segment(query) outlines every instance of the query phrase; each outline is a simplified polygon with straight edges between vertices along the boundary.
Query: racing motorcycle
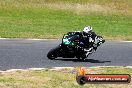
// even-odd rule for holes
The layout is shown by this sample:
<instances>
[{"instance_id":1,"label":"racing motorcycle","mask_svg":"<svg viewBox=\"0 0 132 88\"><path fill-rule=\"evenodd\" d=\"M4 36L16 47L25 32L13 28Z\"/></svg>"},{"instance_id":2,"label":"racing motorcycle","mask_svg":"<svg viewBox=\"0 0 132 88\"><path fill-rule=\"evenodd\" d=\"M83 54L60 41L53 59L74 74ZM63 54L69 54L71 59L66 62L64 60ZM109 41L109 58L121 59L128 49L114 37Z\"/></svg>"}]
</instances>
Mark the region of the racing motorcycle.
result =
<instances>
[{"instance_id":1,"label":"racing motorcycle","mask_svg":"<svg viewBox=\"0 0 132 88\"><path fill-rule=\"evenodd\" d=\"M85 60L89 55L93 53L94 46L93 46L94 44L87 43L85 44L83 43L83 39L80 39L80 36L78 35L75 36L75 32L69 32L65 34L64 35L62 39L62 43L57 46L49 51L47 55L48 59L53 60L58 57L69 58L77 58L79 60ZM105 42L105 40L100 36L96 36L96 47L100 46L101 44ZM86 47L90 50L86 52L84 49L85 46L88 46ZM87 52L87 57L86 55ZM80 47L81 46L83 47Z\"/></svg>"}]
</instances>

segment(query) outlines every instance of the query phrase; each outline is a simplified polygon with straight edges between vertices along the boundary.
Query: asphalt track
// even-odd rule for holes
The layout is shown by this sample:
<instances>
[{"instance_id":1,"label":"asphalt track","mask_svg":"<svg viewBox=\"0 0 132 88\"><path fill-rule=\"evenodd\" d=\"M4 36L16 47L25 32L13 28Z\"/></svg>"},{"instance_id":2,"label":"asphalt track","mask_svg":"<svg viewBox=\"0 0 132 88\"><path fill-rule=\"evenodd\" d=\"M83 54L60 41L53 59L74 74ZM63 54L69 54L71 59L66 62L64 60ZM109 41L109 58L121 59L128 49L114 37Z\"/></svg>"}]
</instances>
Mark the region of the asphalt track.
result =
<instances>
[{"instance_id":1,"label":"asphalt track","mask_svg":"<svg viewBox=\"0 0 132 88\"><path fill-rule=\"evenodd\" d=\"M37 68L42 68L61 67L70 67L83 66L87 67L94 66L132 66L132 42L124 42L108 41L101 45L96 52L89 56L87 60L81 62L77 60L74 58L58 58L55 60L49 60L47 57L47 52L52 48L56 46L60 43L61 43L61 40L37 40L11 39L1 39L0 42L0 70L17 69Z\"/></svg>"}]
</instances>

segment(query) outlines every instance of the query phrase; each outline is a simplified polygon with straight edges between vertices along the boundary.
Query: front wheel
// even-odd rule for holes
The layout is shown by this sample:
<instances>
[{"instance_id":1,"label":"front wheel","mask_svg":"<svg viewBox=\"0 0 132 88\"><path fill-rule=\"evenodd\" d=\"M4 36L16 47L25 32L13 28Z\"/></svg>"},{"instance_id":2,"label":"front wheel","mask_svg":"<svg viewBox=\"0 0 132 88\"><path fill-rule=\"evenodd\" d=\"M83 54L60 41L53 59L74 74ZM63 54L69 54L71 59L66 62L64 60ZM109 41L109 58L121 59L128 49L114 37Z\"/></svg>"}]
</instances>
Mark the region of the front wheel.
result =
<instances>
[{"instance_id":1,"label":"front wheel","mask_svg":"<svg viewBox=\"0 0 132 88\"><path fill-rule=\"evenodd\" d=\"M49 58L47 59L54 60L56 58L52 51L48 52L47 57Z\"/></svg>"},{"instance_id":2,"label":"front wheel","mask_svg":"<svg viewBox=\"0 0 132 88\"><path fill-rule=\"evenodd\" d=\"M47 55L48 59L53 60L56 58L57 58L58 52L60 50L61 46L60 45L58 46L57 47L50 50Z\"/></svg>"}]
</instances>

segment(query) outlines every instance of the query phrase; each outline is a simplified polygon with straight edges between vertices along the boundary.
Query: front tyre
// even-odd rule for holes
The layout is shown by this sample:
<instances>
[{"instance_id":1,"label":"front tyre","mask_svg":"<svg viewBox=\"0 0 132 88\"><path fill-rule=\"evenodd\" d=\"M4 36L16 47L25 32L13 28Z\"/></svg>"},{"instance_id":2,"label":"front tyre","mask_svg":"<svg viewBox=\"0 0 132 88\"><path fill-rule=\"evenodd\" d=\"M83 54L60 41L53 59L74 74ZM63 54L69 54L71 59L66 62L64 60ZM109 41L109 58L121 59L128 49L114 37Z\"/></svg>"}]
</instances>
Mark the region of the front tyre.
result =
<instances>
[{"instance_id":1,"label":"front tyre","mask_svg":"<svg viewBox=\"0 0 132 88\"><path fill-rule=\"evenodd\" d=\"M52 51L49 51L47 55L48 59L53 60L55 59L55 56Z\"/></svg>"},{"instance_id":2,"label":"front tyre","mask_svg":"<svg viewBox=\"0 0 132 88\"><path fill-rule=\"evenodd\" d=\"M60 45L58 46L57 47L50 50L47 55L48 59L53 60L56 58L57 58L58 53L61 47Z\"/></svg>"}]
</instances>

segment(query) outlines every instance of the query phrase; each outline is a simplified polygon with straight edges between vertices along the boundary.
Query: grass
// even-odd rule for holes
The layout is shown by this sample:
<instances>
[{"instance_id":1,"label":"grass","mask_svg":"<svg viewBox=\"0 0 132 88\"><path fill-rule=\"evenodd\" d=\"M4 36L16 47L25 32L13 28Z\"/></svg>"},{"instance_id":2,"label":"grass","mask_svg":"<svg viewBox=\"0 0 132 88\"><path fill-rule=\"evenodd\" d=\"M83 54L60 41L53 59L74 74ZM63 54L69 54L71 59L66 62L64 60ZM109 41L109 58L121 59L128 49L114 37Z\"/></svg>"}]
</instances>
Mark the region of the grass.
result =
<instances>
[{"instance_id":1,"label":"grass","mask_svg":"<svg viewBox=\"0 0 132 88\"><path fill-rule=\"evenodd\" d=\"M63 69L52 71L54 70L50 70L46 69L48 70L23 70L7 72L1 72L0 75L0 88L115 88L116 85L116 88L130 88L132 87L132 83L128 84L86 84L83 86L78 85L75 79L76 74L75 73L75 69ZM131 68L119 67L91 67L86 69L87 71L87 73L92 74L92 73L97 74L128 74L132 75L132 70Z\"/></svg>"},{"instance_id":2,"label":"grass","mask_svg":"<svg viewBox=\"0 0 132 88\"><path fill-rule=\"evenodd\" d=\"M94 31L98 34L101 35L107 39L126 40L132 40L132 30L131 32L132 24L132 1L130 0L79 0L0 0L0 37L5 38L57 38L61 38L65 32L81 30L80 31L86 26L89 25L93 26Z\"/></svg>"}]
</instances>

